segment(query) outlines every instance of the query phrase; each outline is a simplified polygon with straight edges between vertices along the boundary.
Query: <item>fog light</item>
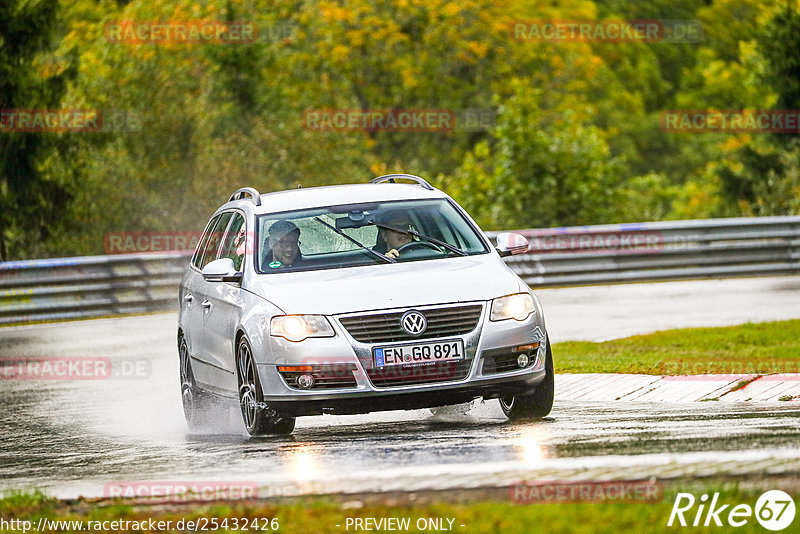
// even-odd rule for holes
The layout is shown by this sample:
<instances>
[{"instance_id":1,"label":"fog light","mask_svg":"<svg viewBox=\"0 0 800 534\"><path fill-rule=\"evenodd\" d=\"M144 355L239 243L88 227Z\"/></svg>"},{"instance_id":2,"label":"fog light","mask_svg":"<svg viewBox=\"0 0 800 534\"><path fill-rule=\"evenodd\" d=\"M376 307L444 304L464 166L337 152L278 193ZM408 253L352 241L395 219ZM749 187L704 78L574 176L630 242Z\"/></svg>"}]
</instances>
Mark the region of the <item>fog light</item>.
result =
<instances>
[{"instance_id":1,"label":"fog light","mask_svg":"<svg viewBox=\"0 0 800 534\"><path fill-rule=\"evenodd\" d=\"M298 387L305 389L309 389L313 387L315 383L313 376L308 374L303 374L298 376L296 380Z\"/></svg>"},{"instance_id":2,"label":"fog light","mask_svg":"<svg viewBox=\"0 0 800 534\"><path fill-rule=\"evenodd\" d=\"M530 360L529 356L524 353L519 355L517 359L517 363L519 368L524 368L529 364Z\"/></svg>"}]
</instances>

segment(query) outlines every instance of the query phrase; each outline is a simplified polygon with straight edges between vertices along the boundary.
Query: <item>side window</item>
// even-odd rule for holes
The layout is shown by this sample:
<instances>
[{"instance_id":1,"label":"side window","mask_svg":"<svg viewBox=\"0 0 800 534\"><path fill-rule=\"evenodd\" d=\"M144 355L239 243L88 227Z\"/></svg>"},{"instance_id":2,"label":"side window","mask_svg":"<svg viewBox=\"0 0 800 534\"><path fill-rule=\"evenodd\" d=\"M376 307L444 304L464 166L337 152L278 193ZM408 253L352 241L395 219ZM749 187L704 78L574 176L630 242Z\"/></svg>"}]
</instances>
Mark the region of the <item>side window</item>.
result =
<instances>
[{"instance_id":1,"label":"side window","mask_svg":"<svg viewBox=\"0 0 800 534\"><path fill-rule=\"evenodd\" d=\"M204 249L199 263L197 266L201 269L211 261L217 258L217 253L218 253L224 232L228 224L232 217L233 213L230 212L221 214L219 218L210 233L209 238Z\"/></svg>"},{"instance_id":2,"label":"side window","mask_svg":"<svg viewBox=\"0 0 800 534\"><path fill-rule=\"evenodd\" d=\"M195 267L200 268L199 264L202 257L202 254L206 246L210 236L216 223L219 219L220 215L216 215L218 216L212 218L210 222L207 224L206 228L199 241L193 256L192 259L192 263Z\"/></svg>"},{"instance_id":3,"label":"side window","mask_svg":"<svg viewBox=\"0 0 800 534\"><path fill-rule=\"evenodd\" d=\"M236 270L240 272L246 251L246 231L245 220L243 215L236 213L226 235L219 258L230 258L233 262Z\"/></svg>"}]
</instances>

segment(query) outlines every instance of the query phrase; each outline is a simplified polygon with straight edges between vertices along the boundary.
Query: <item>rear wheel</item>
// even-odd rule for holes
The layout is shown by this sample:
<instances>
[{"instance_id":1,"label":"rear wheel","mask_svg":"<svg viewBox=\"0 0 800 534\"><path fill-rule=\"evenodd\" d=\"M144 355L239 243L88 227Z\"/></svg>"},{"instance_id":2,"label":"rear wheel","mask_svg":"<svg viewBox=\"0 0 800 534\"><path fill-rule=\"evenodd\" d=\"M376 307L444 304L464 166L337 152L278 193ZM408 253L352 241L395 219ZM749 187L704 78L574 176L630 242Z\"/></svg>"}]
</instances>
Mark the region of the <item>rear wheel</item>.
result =
<instances>
[{"instance_id":1,"label":"rear wheel","mask_svg":"<svg viewBox=\"0 0 800 534\"><path fill-rule=\"evenodd\" d=\"M554 369L551 348L548 339L546 349L545 368L546 372L544 380L537 386L532 393L523 395L512 395L500 397L500 405L505 415L512 421L541 418L545 417L551 412L554 396Z\"/></svg>"},{"instance_id":2,"label":"rear wheel","mask_svg":"<svg viewBox=\"0 0 800 534\"><path fill-rule=\"evenodd\" d=\"M208 425L208 416L211 405L211 401L203 391L197 387L192 369L191 360L189 353L187 344L184 336L180 334L178 345L179 354L180 372L181 396L184 414L187 425L190 431L197 431L202 429Z\"/></svg>"},{"instance_id":3,"label":"rear wheel","mask_svg":"<svg viewBox=\"0 0 800 534\"><path fill-rule=\"evenodd\" d=\"M289 434L293 431L295 424L295 418L281 416L264 404L263 399L263 393L251 349L246 339L242 337L238 344L237 353L239 389L239 401L243 420L247 432L252 436L275 434Z\"/></svg>"}]
</instances>

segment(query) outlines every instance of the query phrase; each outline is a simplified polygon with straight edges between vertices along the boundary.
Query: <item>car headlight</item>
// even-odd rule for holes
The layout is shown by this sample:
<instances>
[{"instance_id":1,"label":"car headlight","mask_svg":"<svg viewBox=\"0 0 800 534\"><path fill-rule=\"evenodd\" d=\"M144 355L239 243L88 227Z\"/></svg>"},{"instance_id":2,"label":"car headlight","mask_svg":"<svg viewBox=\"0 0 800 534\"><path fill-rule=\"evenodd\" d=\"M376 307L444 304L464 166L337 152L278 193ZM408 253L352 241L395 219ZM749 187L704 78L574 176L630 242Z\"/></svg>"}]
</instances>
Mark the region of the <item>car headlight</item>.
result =
<instances>
[{"instance_id":1,"label":"car headlight","mask_svg":"<svg viewBox=\"0 0 800 534\"><path fill-rule=\"evenodd\" d=\"M318 315L284 315L273 317L271 321L270 334L277 337L282 337L290 341L298 342L310 337L334 337L334 332L329 322L324 316Z\"/></svg>"},{"instance_id":2,"label":"car headlight","mask_svg":"<svg viewBox=\"0 0 800 534\"><path fill-rule=\"evenodd\" d=\"M529 317L532 313L535 313L535 307L532 296L526 292L493 299L492 303L490 321L500 321L510 319L514 319L518 321L523 321Z\"/></svg>"}]
</instances>

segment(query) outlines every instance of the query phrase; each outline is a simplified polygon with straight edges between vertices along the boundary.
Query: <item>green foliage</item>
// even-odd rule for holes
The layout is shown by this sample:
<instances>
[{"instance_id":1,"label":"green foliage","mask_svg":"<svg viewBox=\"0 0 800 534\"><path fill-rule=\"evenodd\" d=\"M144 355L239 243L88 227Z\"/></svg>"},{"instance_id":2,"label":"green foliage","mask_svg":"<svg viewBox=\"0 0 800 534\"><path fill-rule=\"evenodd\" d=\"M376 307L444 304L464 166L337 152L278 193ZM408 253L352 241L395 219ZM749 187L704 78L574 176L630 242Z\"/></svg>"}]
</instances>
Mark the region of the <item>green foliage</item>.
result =
<instances>
[{"instance_id":1,"label":"green foliage","mask_svg":"<svg viewBox=\"0 0 800 534\"><path fill-rule=\"evenodd\" d=\"M583 224L659 219L798 213L798 147L788 135L704 134L664 132L659 124L663 109L800 108L800 30L796 2L776 4L767 0L660 0L645 3L626 0L434 0L208 1L16 0L0 5L0 103L3 108L70 108L120 110L133 120L127 129L97 133L0 133L0 256L7 258L103 253L103 234L122 231L192 231L201 229L212 212L233 190L250 184L265 192L292 187L363 181L379 173L405 171L432 178L489 228ZM303 126L305 109L485 109L497 116L492 129L447 132L317 131ZM512 21L647 19L700 21L705 37L699 42L556 42L515 40L510 30ZM105 37L105 24L121 21L250 21L259 28L259 39L244 44L118 43Z\"/></svg>"},{"instance_id":2,"label":"green foliage","mask_svg":"<svg viewBox=\"0 0 800 534\"><path fill-rule=\"evenodd\" d=\"M0 133L0 237L0 261L20 257L28 244L50 237L54 221L62 215L68 200L61 180L43 177L38 162L49 155L59 144L54 135L47 133L27 133L10 131ZM0 6L0 110L31 109L45 109L56 106L66 90L65 83L74 74L73 65L52 65L51 40L56 26L57 0L43 0L36 2L5 0Z\"/></svg>"},{"instance_id":3,"label":"green foliage","mask_svg":"<svg viewBox=\"0 0 800 534\"><path fill-rule=\"evenodd\" d=\"M617 164L609 155L608 147L599 128L580 121L577 113L551 114L541 109L542 94L540 90L527 87L523 80L515 80L512 84L515 93L500 105L497 127L491 132L496 141L491 151L486 144L480 146L453 178L443 180L445 188L453 193L484 225L509 228L599 223L613 220L619 216ZM486 163L491 157L491 166Z\"/></svg>"},{"instance_id":4,"label":"green foliage","mask_svg":"<svg viewBox=\"0 0 800 534\"><path fill-rule=\"evenodd\" d=\"M795 134L775 133L756 136L739 146L720 167L718 173L723 185L722 191L728 202L737 204L746 215L779 215L800 213L800 182L797 177L800 164L800 145ZM797 7L788 2L779 8L756 35L757 48L764 67L756 73L774 93L775 109L800 110L800 12Z\"/></svg>"},{"instance_id":5,"label":"green foliage","mask_svg":"<svg viewBox=\"0 0 800 534\"><path fill-rule=\"evenodd\" d=\"M778 10L772 19L768 21L758 36L758 42L760 50L767 64L765 78L768 83L778 95L777 105L779 109L800 109L800 13L797 5L787 1Z\"/></svg>"}]
</instances>

